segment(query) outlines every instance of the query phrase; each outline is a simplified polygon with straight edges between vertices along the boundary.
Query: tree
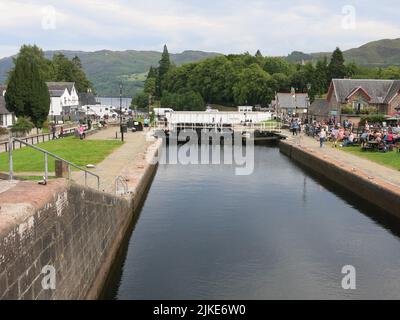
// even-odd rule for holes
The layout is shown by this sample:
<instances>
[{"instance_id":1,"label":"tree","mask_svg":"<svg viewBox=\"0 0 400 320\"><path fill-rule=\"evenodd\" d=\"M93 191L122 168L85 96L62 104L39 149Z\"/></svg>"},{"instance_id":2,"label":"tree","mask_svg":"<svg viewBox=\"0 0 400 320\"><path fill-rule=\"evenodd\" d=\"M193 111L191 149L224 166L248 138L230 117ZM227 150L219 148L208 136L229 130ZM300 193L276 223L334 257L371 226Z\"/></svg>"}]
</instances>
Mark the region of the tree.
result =
<instances>
[{"instance_id":1,"label":"tree","mask_svg":"<svg viewBox=\"0 0 400 320\"><path fill-rule=\"evenodd\" d=\"M77 56L75 56L72 60L72 62L76 68L82 69L82 64L80 58Z\"/></svg>"},{"instance_id":2,"label":"tree","mask_svg":"<svg viewBox=\"0 0 400 320\"><path fill-rule=\"evenodd\" d=\"M272 74L279 73L290 74L291 70L291 66L285 59L277 57L267 57L264 59L264 63L263 67L265 71L272 75Z\"/></svg>"},{"instance_id":3,"label":"tree","mask_svg":"<svg viewBox=\"0 0 400 320\"><path fill-rule=\"evenodd\" d=\"M146 109L148 106L148 95L143 92L142 92L138 94L132 99L132 100L130 108L133 109L137 108L142 109Z\"/></svg>"},{"instance_id":4,"label":"tree","mask_svg":"<svg viewBox=\"0 0 400 320\"><path fill-rule=\"evenodd\" d=\"M327 92L328 88L330 84L329 74L327 57L325 56L323 59L318 61L316 65L315 74L316 72L314 84L315 86L316 92L318 95L322 95Z\"/></svg>"},{"instance_id":5,"label":"tree","mask_svg":"<svg viewBox=\"0 0 400 320\"><path fill-rule=\"evenodd\" d=\"M257 64L253 64L248 68L244 69L239 76L239 80L234 86L233 90L234 94L234 99L236 104L257 105L255 104L268 105L273 98L274 93L273 88L273 81L271 76L267 73Z\"/></svg>"},{"instance_id":6,"label":"tree","mask_svg":"<svg viewBox=\"0 0 400 320\"><path fill-rule=\"evenodd\" d=\"M152 78L157 78L157 69L152 67L151 65L149 72L148 73L147 79Z\"/></svg>"},{"instance_id":7,"label":"tree","mask_svg":"<svg viewBox=\"0 0 400 320\"><path fill-rule=\"evenodd\" d=\"M205 107L204 101L201 95L194 91L186 91L188 92L178 93L163 92L161 102L161 106L167 108L172 108L177 111L204 111Z\"/></svg>"},{"instance_id":8,"label":"tree","mask_svg":"<svg viewBox=\"0 0 400 320\"><path fill-rule=\"evenodd\" d=\"M38 66L38 62L35 58L22 54L15 61L15 67L11 72L5 98L7 106L10 111L14 112L17 117L29 117L37 128L41 128L49 113L50 105L50 98L48 89L43 77L43 73L41 73Z\"/></svg>"},{"instance_id":9,"label":"tree","mask_svg":"<svg viewBox=\"0 0 400 320\"><path fill-rule=\"evenodd\" d=\"M61 53L54 55L52 60L54 72L54 76L52 81L65 82L74 82L76 89L80 92L87 92L88 89L92 87L92 83L88 80L86 75L82 68L81 60L76 55L71 61Z\"/></svg>"},{"instance_id":10,"label":"tree","mask_svg":"<svg viewBox=\"0 0 400 320\"><path fill-rule=\"evenodd\" d=\"M161 59L159 63L156 91L158 97L161 97L163 89L162 87L162 83L166 74L167 74L171 67L171 63L169 54L167 46L165 44L163 51Z\"/></svg>"},{"instance_id":11,"label":"tree","mask_svg":"<svg viewBox=\"0 0 400 320\"><path fill-rule=\"evenodd\" d=\"M46 58L42 49L35 45L32 46L28 45L23 45L20 49L19 53L18 53L17 57L13 58L14 65L15 65L18 57L29 59L35 62L39 70L41 77L46 81L51 81L54 75L52 62ZM12 73L12 69L9 75L8 81L10 81L10 77Z\"/></svg>"},{"instance_id":12,"label":"tree","mask_svg":"<svg viewBox=\"0 0 400 320\"><path fill-rule=\"evenodd\" d=\"M257 50L256 55L255 53L255 57L260 58L264 57L263 56L260 50Z\"/></svg>"},{"instance_id":13,"label":"tree","mask_svg":"<svg viewBox=\"0 0 400 320\"><path fill-rule=\"evenodd\" d=\"M144 88L144 92L149 98L149 96L154 97L156 93L156 78L149 78L145 81Z\"/></svg>"},{"instance_id":14,"label":"tree","mask_svg":"<svg viewBox=\"0 0 400 320\"><path fill-rule=\"evenodd\" d=\"M333 79L342 79L346 77L347 73L345 62L342 51L338 48L335 48L337 49L333 52L331 60L328 67L329 75L329 82Z\"/></svg>"}]
</instances>

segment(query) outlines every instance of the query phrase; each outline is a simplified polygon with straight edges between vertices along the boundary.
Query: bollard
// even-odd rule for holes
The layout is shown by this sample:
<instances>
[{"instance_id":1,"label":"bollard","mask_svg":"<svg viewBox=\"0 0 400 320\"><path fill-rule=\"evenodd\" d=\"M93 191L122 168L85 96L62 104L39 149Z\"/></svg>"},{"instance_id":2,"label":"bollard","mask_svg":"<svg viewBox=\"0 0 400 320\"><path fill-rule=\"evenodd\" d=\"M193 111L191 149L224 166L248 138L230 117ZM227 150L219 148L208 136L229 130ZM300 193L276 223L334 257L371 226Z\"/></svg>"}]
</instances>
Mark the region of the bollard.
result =
<instances>
[{"instance_id":1,"label":"bollard","mask_svg":"<svg viewBox=\"0 0 400 320\"><path fill-rule=\"evenodd\" d=\"M12 153L13 149L13 139L11 136L9 139L9 176L10 180L13 180L13 157Z\"/></svg>"},{"instance_id":2,"label":"bollard","mask_svg":"<svg viewBox=\"0 0 400 320\"><path fill-rule=\"evenodd\" d=\"M63 161L59 160L55 160L55 174L57 178L65 178L69 176L69 168L68 164Z\"/></svg>"}]
</instances>

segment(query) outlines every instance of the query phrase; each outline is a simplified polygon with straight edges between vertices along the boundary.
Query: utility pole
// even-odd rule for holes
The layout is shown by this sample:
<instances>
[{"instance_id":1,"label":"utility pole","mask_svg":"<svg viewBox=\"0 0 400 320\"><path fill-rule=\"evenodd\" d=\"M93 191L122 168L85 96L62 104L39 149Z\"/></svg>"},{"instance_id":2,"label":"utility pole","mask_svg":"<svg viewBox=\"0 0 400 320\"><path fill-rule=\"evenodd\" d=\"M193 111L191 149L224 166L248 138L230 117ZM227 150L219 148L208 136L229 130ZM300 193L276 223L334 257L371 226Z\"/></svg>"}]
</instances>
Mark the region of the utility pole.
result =
<instances>
[{"instance_id":1,"label":"utility pole","mask_svg":"<svg viewBox=\"0 0 400 320\"><path fill-rule=\"evenodd\" d=\"M123 86L121 81L120 83L120 129L121 137L121 141L124 142L124 134L122 122L123 118L122 120L122 92Z\"/></svg>"},{"instance_id":2,"label":"utility pole","mask_svg":"<svg viewBox=\"0 0 400 320\"><path fill-rule=\"evenodd\" d=\"M151 119L151 113L150 115L151 111L152 97L152 96L150 93L148 100L148 109L149 119Z\"/></svg>"}]
</instances>

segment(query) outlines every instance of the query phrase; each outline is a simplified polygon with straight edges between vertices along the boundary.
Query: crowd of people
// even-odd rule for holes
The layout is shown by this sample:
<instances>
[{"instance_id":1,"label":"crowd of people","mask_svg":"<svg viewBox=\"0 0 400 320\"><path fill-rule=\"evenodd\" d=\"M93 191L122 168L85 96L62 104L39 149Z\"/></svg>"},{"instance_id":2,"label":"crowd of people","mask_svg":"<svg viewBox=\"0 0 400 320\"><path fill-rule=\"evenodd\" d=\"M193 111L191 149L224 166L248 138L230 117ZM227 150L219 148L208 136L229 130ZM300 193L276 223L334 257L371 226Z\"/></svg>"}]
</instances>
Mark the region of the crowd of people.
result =
<instances>
[{"instance_id":1,"label":"crowd of people","mask_svg":"<svg viewBox=\"0 0 400 320\"><path fill-rule=\"evenodd\" d=\"M386 152L393 150L393 147L400 144L400 121L393 125L384 126L380 123L369 124L367 120L363 125L356 127L354 123L348 120L344 120L343 122L338 122L333 119L326 121L315 121L309 122L294 118L286 119L289 129L294 136L301 134L303 132L311 137L318 138L320 143L320 148L324 147L325 143L328 141L332 142L332 147L346 147L358 145L364 149L375 149Z\"/></svg>"}]
</instances>

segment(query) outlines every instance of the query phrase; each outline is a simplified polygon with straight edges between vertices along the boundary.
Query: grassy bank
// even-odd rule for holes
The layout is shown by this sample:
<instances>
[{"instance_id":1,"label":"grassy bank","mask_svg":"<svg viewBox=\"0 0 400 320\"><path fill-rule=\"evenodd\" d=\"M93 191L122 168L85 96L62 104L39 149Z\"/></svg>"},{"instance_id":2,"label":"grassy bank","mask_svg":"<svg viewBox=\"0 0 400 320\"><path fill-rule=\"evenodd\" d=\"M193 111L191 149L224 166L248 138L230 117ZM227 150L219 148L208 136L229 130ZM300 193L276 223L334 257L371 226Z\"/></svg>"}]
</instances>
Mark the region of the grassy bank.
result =
<instances>
[{"instance_id":1,"label":"grassy bank","mask_svg":"<svg viewBox=\"0 0 400 320\"><path fill-rule=\"evenodd\" d=\"M123 144L119 141L80 140L73 137L42 143L37 146L55 154L71 162L80 166L85 166L88 164L98 164L116 149ZM44 168L44 156L42 153L30 148L24 148L19 150L15 150L13 154L14 172L43 172ZM0 153L0 171L7 172L9 167L8 154L6 153ZM49 171L54 171L55 164L53 159L49 157Z\"/></svg>"},{"instance_id":2,"label":"grassy bank","mask_svg":"<svg viewBox=\"0 0 400 320\"><path fill-rule=\"evenodd\" d=\"M352 154L369 160L388 167L398 170L400 170L400 153L395 151L386 153L380 152L378 152L362 151L360 147L347 147L339 149L343 151L347 152Z\"/></svg>"}]
</instances>

